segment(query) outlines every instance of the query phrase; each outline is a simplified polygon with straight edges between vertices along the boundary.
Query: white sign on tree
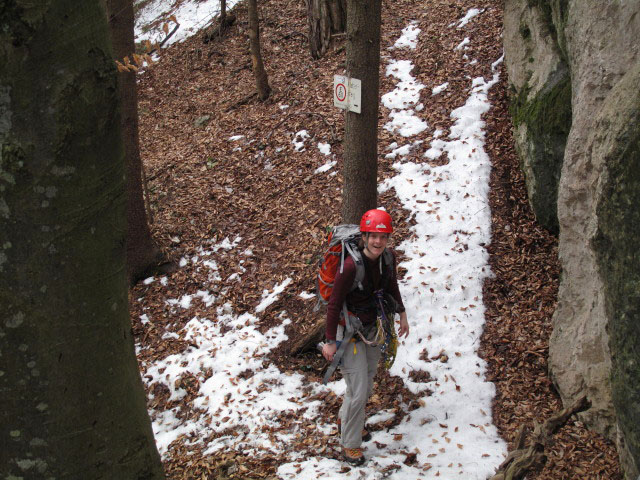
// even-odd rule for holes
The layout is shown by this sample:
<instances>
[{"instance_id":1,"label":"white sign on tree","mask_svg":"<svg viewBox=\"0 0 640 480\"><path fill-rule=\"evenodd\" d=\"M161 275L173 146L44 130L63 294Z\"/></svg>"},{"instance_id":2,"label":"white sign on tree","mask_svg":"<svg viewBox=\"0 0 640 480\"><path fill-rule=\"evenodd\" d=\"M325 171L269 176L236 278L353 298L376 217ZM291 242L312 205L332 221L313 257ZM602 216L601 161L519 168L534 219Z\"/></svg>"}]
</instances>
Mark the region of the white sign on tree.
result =
<instances>
[{"instance_id":1,"label":"white sign on tree","mask_svg":"<svg viewBox=\"0 0 640 480\"><path fill-rule=\"evenodd\" d=\"M333 90L334 106L343 109L357 113L361 113L361 82L360 80L340 75L334 75L334 86Z\"/></svg>"}]
</instances>

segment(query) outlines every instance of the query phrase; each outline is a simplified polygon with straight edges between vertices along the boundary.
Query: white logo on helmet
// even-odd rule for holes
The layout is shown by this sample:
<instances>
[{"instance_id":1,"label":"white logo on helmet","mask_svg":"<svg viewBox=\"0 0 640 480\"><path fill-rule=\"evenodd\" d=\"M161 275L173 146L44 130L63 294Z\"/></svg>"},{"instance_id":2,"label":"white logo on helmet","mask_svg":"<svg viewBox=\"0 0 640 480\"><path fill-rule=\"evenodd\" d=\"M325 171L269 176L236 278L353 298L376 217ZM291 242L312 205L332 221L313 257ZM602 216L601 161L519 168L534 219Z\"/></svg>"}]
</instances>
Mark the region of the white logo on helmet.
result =
<instances>
[{"instance_id":1,"label":"white logo on helmet","mask_svg":"<svg viewBox=\"0 0 640 480\"><path fill-rule=\"evenodd\" d=\"M371 224L371 220L369 219L367 219L365 223L367 224L365 225L369 225Z\"/></svg>"},{"instance_id":2,"label":"white logo on helmet","mask_svg":"<svg viewBox=\"0 0 640 480\"><path fill-rule=\"evenodd\" d=\"M377 227L375 228L380 229L387 229L387 226L385 224L381 223L375 226Z\"/></svg>"}]
</instances>

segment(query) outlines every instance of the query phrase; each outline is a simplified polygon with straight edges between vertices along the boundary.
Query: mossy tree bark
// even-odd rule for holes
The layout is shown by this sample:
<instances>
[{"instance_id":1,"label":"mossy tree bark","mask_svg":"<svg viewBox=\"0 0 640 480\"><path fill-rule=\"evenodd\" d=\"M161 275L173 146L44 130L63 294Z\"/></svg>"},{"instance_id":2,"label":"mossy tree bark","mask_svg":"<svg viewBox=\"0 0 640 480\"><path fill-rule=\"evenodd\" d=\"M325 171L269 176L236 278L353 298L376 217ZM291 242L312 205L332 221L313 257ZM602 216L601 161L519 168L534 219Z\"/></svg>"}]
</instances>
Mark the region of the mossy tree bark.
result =
<instances>
[{"instance_id":1,"label":"mossy tree bark","mask_svg":"<svg viewBox=\"0 0 640 480\"><path fill-rule=\"evenodd\" d=\"M0 14L0 132L0 309L3 313L0 328L0 405L0 438L0 471L2 478L164 478L154 440L133 345L128 310L125 259L126 198L124 153L121 135L116 72L109 43L105 12L98 0L44 0L34 3L6 0Z\"/></svg>"},{"instance_id":2,"label":"mossy tree bark","mask_svg":"<svg viewBox=\"0 0 640 480\"><path fill-rule=\"evenodd\" d=\"M118 73L118 82L122 127L125 155L127 186L127 271L130 284L152 274L165 259L163 254L152 238L143 197L143 167L140 155L139 144L137 88L136 85L136 73L132 71ZM131 57L135 50L133 1L129 0L103 0L107 13L114 56L122 63L125 56Z\"/></svg>"},{"instance_id":3,"label":"mossy tree bark","mask_svg":"<svg viewBox=\"0 0 640 480\"><path fill-rule=\"evenodd\" d=\"M359 223L362 214L366 211L377 207L377 135L379 100L380 32L381 18L381 0L347 0L347 36L346 55L347 77L361 80L361 113L346 112L343 174L344 178L342 216L345 223Z\"/></svg>"},{"instance_id":4,"label":"mossy tree bark","mask_svg":"<svg viewBox=\"0 0 640 480\"><path fill-rule=\"evenodd\" d=\"M311 56L315 59L321 58L327 51L331 43L333 35L345 32L346 26L346 0L307 0L307 15L309 30L309 44Z\"/></svg>"},{"instance_id":5,"label":"mossy tree bark","mask_svg":"<svg viewBox=\"0 0 640 480\"><path fill-rule=\"evenodd\" d=\"M258 95L261 100L265 100L270 96L271 89L268 83L268 78L264 66L261 53L260 42L260 36L257 0L248 0L249 28L250 47L253 70L255 78Z\"/></svg>"}]
</instances>

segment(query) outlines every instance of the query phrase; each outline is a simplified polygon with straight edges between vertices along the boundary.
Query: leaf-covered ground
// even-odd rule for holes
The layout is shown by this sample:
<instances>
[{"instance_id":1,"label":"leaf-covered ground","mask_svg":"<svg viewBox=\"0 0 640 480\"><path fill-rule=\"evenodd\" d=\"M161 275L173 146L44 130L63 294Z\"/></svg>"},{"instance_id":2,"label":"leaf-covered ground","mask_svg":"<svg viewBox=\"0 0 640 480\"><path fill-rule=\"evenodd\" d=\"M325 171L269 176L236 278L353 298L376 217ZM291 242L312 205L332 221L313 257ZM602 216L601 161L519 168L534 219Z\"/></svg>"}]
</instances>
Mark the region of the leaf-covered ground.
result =
<instances>
[{"instance_id":1,"label":"leaf-covered ground","mask_svg":"<svg viewBox=\"0 0 640 480\"><path fill-rule=\"evenodd\" d=\"M209 290L217 304L230 303L236 312L252 311L261 301L263 292L291 277L297 291L313 291L316 260L323 247L326 227L339 222L340 203L343 114L332 105L333 74L342 73L345 51L339 37L323 60L311 61L306 43L306 8L302 1L272 0L259 3L263 54L273 94L264 104L256 100L248 46L247 12L241 3L235 10L239 21L220 38L204 43L202 33L162 51L161 61L142 72L139 80L141 143L154 217L153 234L175 262L206 245L219 245L228 235L241 236L248 252L240 266L236 256L216 256L219 279L212 290L210 272L187 265L168 276L169 293L157 281L132 288L132 316L141 362L149 362L189 348L189 341L177 335L194 316L206 317L209 306L199 291ZM492 243L488 247L493 278L485 282L484 297L487 323L480 348L497 391L493 419L504 439L512 443L519 426L542 421L562 405L547 375L548 340L558 285L557 240L537 225L527 202L525 186L513 148L504 68L500 66L500 82L490 90L491 111L486 117L486 148L493 165L491 180ZM447 134L452 124L451 111L465 103L469 76L491 78L490 64L501 56L502 2L497 0L383 1L383 47L392 45L401 30L412 22L422 31L415 51L412 75L425 86L420 99L426 107L421 114L431 127L412 139L430 143L437 128ZM528 479L622 479L614 447L600 436L586 430L579 421L572 420L554 436L545 468L529 475ZM208 454L178 436L164 465L170 478L207 478L218 475L240 478L274 477L280 458L248 458L230 450ZM293 321L285 331L293 342L316 316L302 297L285 293L261 317L260 331L265 332L282 321L276 315L285 308ZM412 395L398 378L382 374L368 410L395 410L398 414L378 428L387 428L406 415L406 409L395 408L399 398L411 406ZM283 371L296 371L317 382L325 362L314 352L291 358L282 346L268 358ZM390 111L381 108L379 150L379 181L394 175L386 145L407 142L384 129ZM311 436L290 447L335 457L337 440ZM317 147L318 142L330 142L335 174L310 174L329 160ZM450 27L472 8L483 9L483 22L470 23L462 30ZM188 394L180 400L186 413L200 380L183 376L180 387ZM406 218L391 189L380 200L396 219ZM470 74L468 58L451 53L471 33L474 39L464 54L480 60ZM195 299L189 310L181 311L165 301L167 293L177 299L191 294ZM150 409L168 400L170 395L157 385L150 388ZM329 396L322 399L326 416L334 419L340 399ZM309 134L303 153L296 151L294 134L304 129ZM393 78L381 74L381 93L393 90ZM395 242L408 235L408 225L399 224ZM432 97L432 89L449 81L449 88ZM415 148L404 159L422 157L422 150ZM153 323L140 320L143 315L153 318Z\"/></svg>"}]
</instances>

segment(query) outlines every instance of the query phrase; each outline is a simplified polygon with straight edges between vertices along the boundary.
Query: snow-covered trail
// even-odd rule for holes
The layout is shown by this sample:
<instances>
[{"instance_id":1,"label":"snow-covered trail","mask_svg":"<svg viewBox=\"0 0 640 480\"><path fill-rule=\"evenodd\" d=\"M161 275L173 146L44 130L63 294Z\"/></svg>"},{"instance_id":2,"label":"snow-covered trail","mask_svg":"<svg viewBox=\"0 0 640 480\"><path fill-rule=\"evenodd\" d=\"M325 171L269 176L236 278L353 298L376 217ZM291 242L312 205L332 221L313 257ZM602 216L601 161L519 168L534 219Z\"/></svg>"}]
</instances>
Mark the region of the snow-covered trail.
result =
<instances>
[{"instance_id":1,"label":"snow-covered trail","mask_svg":"<svg viewBox=\"0 0 640 480\"><path fill-rule=\"evenodd\" d=\"M419 114L424 108L419 102L421 86L411 75L411 54L420 31L410 23L393 46L386 72L397 79L396 89L382 96L383 105L391 111L385 129L396 132L409 140L405 146L389 145L390 155L401 159L394 166L398 174L380 186L381 193L391 187L416 222L411 236L397 247L408 258L401 264L408 272L400 284L413 335L403 341L391 373L400 376L413 393L425 393L422 406L406 417L401 424L387 432L375 432L373 440L386 446L381 449L367 446L367 453L372 460L357 473L364 478L386 478L390 467L397 469L388 478L472 478L483 479L492 474L506 453L506 447L491 420L491 402L495 393L494 385L484 380L485 362L476 355L484 323L482 283L490 273L485 245L489 245L491 219L488 199L490 162L484 148L485 135L482 115L489 110L488 91L499 79L497 72L488 81L480 77L470 81L468 101L450 114L454 124L447 139L440 139L441 132L434 132L435 139L423 154L426 159L435 159L444 154L448 160L447 165L432 167L429 163L403 162L402 157L420 144L409 139L429 127ZM313 459L306 462L282 466L278 472L286 478L311 479L331 468L331 478L353 478L352 473L339 474L329 460ZM407 375L413 371L427 371L432 381L417 384ZM403 465L407 452L416 453L418 468ZM463 26L481 12L474 8L457 24ZM502 59L496 59L491 71L495 71ZM433 91L434 96L447 87L443 85Z\"/></svg>"},{"instance_id":2,"label":"snow-covered trail","mask_svg":"<svg viewBox=\"0 0 640 480\"><path fill-rule=\"evenodd\" d=\"M237 315L230 304L218 305L215 288L232 288L232 278L221 279L214 257L229 254L237 258L238 276L244 275L243 259L251 254L240 236L207 246L182 261L180 265L207 271L210 289L165 301L175 309L190 310L194 296L216 312L208 318L194 316L179 335L192 345L183 352L141 366L146 383L164 385L175 405L168 410L150 410L159 451L165 456L170 454L170 443L182 436L187 444L202 446L204 454L233 450L256 456L276 455L284 459L277 472L282 479L425 478L484 479L495 471L507 451L490 419L494 385L485 380L485 362L476 355L484 323L482 282L490 273L485 245L489 245L491 220L488 199L490 163L484 148L485 139L483 115L491 109L487 93L498 80L496 59L493 78L469 78L467 102L450 113L454 123L447 138L435 131L430 146L410 139L430 127L420 114L425 107L419 103L421 85L411 76L412 56L421 31L413 22L402 31L394 45L389 46L386 73L397 80L396 88L382 96L390 120L384 127L408 140L405 145L382 145L396 161L397 174L380 186L381 191L392 189L415 221L410 237L396 247L405 253L407 274L400 284L411 327L411 337L402 341L391 373L400 377L411 391L423 395L420 407L407 414L398 426L373 433L373 441L366 445L367 464L345 471L341 462L325 457L321 447L314 458L288 448L292 441L315 433L307 429L311 424L318 435L331 434L336 428L319 415L320 397L329 390L342 395L343 382L308 385L300 374L288 374L265 362L270 351L286 339L285 328L290 321L286 311L280 312L281 324L262 334L258 329L261 313L292 285L289 279L264 292L254 312ZM179 403L188 393L182 377L198 378L198 391L190 412ZM468 22L481 21L483 12L473 8L451 28L463 28ZM424 163L404 160L410 150L424 149ZM413 382L409 373L425 371L431 381ZM380 412L369 420L371 424L386 420L393 412ZM447 155L447 165L431 167L427 161ZM435 96L449 87L445 83L432 91ZM473 38L466 38L456 49L462 51ZM293 139L304 145L305 137L300 131ZM314 172L323 175L336 163L327 162L328 167ZM167 285L167 278L146 280ZM305 291L296 293L313 301ZM321 142L318 146L321 150L329 146ZM143 314L143 322L154 322ZM409 455L416 461L406 462Z\"/></svg>"}]
</instances>

